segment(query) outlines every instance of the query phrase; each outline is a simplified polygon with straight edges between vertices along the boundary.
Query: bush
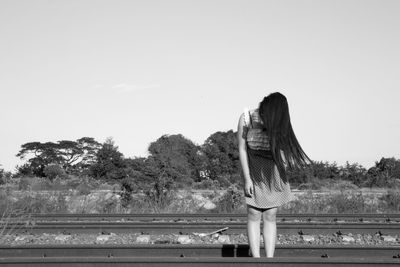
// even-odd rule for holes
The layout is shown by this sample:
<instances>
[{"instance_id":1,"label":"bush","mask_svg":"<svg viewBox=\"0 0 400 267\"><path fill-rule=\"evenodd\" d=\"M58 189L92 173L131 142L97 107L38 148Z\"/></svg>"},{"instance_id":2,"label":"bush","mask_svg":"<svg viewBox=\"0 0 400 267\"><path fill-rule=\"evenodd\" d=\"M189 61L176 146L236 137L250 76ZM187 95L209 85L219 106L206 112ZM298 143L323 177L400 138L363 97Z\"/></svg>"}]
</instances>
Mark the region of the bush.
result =
<instances>
[{"instance_id":1,"label":"bush","mask_svg":"<svg viewBox=\"0 0 400 267\"><path fill-rule=\"evenodd\" d=\"M381 199L383 202L386 211L397 212L395 213L400 212L400 192L397 190L389 190L388 192L381 197Z\"/></svg>"},{"instance_id":2,"label":"bush","mask_svg":"<svg viewBox=\"0 0 400 267\"><path fill-rule=\"evenodd\" d=\"M132 178L124 178L121 182L121 191L122 189L121 196L121 202L123 207L127 207L130 202L131 202L132 198L132 194L136 186Z\"/></svg>"},{"instance_id":3,"label":"bush","mask_svg":"<svg viewBox=\"0 0 400 267\"><path fill-rule=\"evenodd\" d=\"M66 178L66 174L64 170L60 165L56 164L50 164L44 168L44 172L45 176L51 180L53 180L57 177L62 178Z\"/></svg>"},{"instance_id":4,"label":"bush","mask_svg":"<svg viewBox=\"0 0 400 267\"><path fill-rule=\"evenodd\" d=\"M53 212L65 213L67 210L67 208L64 195L59 193L59 194L44 195L40 194L30 195L26 195L16 201L13 205L14 209L23 211L25 213L55 213Z\"/></svg>"},{"instance_id":5,"label":"bush","mask_svg":"<svg viewBox=\"0 0 400 267\"><path fill-rule=\"evenodd\" d=\"M365 203L364 198L361 192L360 192L356 194L346 194L342 192L341 194L328 198L327 205L332 209L328 212L331 213L362 213L366 211L366 207Z\"/></svg>"},{"instance_id":6,"label":"bush","mask_svg":"<svg viewBox=\"0 0 400 267\"><path fill-rule=\"evenodd\" d=\"M9 192L6 190L0 190L0 244L5 244L6 242L7 236L18 232L18 224L21 225L27 223L31 214L24 213L13 206L10 196Z\"/></svg>"},{"instance_id":7,"label":"bush","mask_svg":"<svg viewBox=\"0 0 400 267\"><path fill-rule=\"evenodd\" d=\"M350 181L357 186L363 186L366 179L367 171L364 167L357 163L350 164L348 161L345 166L340 168L340 173L339 171L340 177L343 181L344 180Z\"/></svg>"},{"instance_id":8,"label":"bush","mask_svg":"<svg viewBox=\"0 0 400 267\"><path fill-rule=\"evenodd\" d=\"M80 177L73 175L69 175L69 178L65 180L66 184L66 187L69 189L76 189L82 182L82 177Z\"/></svg>"},{"instance_id":9,"label":"bush","mask_svg":"<svg viewBox=\"0 0 400 267\"><path fill-rule=\"evenodd\" d=\"M12 173L11 172L7 172L0 168L0 185L8 183L12 177Z\"/></svg>"},{"instance_id":10,"label":"bush","mask_svg":"<svg viewBox=\"0 0 400 267\"><path fill-rule=\"evenodd\" d=\"M148 187L143 190L146 196L146 200L153 208L155 213L159 213L171 204L174 196L175 185L173 180L169 177L162 174L152 183L151 187Z\"/></svg>"},{"instance_id":11,"label":"bush","mask_svg":"<svg viewBox=\"0 0 400 267\"><path fill-rule=\"evenodd\" d=\"M230 178L231 175L227 174L228 175L218 175L216 181L218 181L221 188L227 188L231 185Z\"/></svg>"},{"instance_id":12,"label":"bush","mask_svg":"<svg viewBox=\"0 0 400 267\"><path fill-rule=\"evenodd\" d=\"M311 177L309 177L308 182L300 184L297 189L302 190L319 190L323 188L326 184L327 183L327 179L323 180L313 176Z\"/></svg>"},{"instance_id":13,"label":"bush","mask_svg":"<svg viewBox=\"0 0 400 267\"><path fill-rule=\"evenodd\" d=\"M79 196L80 195L87 195L91 193L91 188L87 183L83 182L84 183L79 184L76 189Z\"/></svg>"},{"instance_id":14,"label":"bush","mask_svg":"<svg viewBox=\"0 0 400 267\"><path fill-rule=\"evenodd\" d=\"M120 186L117 184L113 184L103 183L99 185L98 190L105 190L114 191L118 191L120 190Z\"/></svg>"},{"instance_id":15,"label":"bush","mask_svg":"<svg viewBox=\"0 0 400 267\"><path fill-rule=\"evenodd\" d=\"M195 189L216 189L220 187L219 182L217 180L205 179L199 182L194 182L192 188Z\"/></svg>"},{"instance_id":16,"label":"bush","mask_svg":"<svg viewBox=\"0 0 400 267\"><path fill-rule=\"evenodd\" d=\"M329 186L329 189L338 190L342 190L340 191L347 190L359 190L360 188L356 185L350 181L343 180L339 180Z\"/></svg>"},{"instance_id":17,"label":"bush","mask_svg":"<svg viewBox=\"0 0 400 267\"><path fill-rule=\"evenodd\" d=\"M243 197L242 190L239 190L235 185L231 185L225 193L219 200L216 204L216 208L212 211L215 212L222 213L226 213L243 212L245 209L243 201Z\"/></svg>"},{"instance_id":18,"label":"bush","mask_svg":"<svg viewBox=\"0 0 400 267\"><path fill-rule=\"evenodd\" d=\"M244 180L241 174L233 174L229 176L229 181L231 185L232 185L236 184L239 188L243 188L244 186Z\"/></svg>"},{"instance_id":19,"label":"bush","mask_svg":"<svg viewBox=\"0 0 400 267\"><path fill-rule=\"evenodd\" d=\"M45 178L34 177L29 179L29 189L35 191L50 190L54 189L52 187L52 183L49 179Z\"/></svg>"},{"instance_id":20,"label":"bush","mask_svg":"<svg viewBox=\"0 0 400 267\"><path fill-rule=\"evenodd\" d=\"M66 180L65 180L59 176L56 177L56 178L52 180L51 187L52 187L51 189L55 191L64 191L69 189L67 185L67 184Z\"/></svg>"},{"instance_id":21,"label":"bush","mask_svg":"<svg viewBox=\"0 0 400 267\"><path fill-rule=\"evenodd\" d=\"M30 180L33 178L31 177L21 177L20 179L19 177L18 190L29 190L30 188Z\"/></svg>"}]
</instances>

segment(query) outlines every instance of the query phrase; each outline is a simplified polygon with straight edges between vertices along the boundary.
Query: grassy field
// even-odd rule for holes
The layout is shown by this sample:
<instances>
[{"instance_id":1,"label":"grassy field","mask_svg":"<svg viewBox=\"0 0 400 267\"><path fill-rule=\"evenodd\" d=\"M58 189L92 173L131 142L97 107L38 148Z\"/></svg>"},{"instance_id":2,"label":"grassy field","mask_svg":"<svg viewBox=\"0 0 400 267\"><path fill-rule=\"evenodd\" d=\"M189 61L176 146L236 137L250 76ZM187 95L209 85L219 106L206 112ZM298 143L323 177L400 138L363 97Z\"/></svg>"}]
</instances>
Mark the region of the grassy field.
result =
<instances>
[{"instance_id":1,"label":"grassy field","mask_svg":"<svg viewBox=\"0 0 400 267\"><path fill-rule=\"evenodd\" d=\"M0 207L3 212L14 213L18 212L26 214L33 213L246 213L243 190L235 186L221 190L195 190L187 189L163 191L156 195L143 192L136 192L127 196L125 192L111 186L107 189L104 185L102 189L79 188L64 190L41 190L34 188L17 189L10 187L4 187L0 189ZM400 212L400 194L398 190L361 188L363 189L302 190L292 189L295 199L280 208L280 212L291 213L393 213Z\"/></svg>"}]
</instances>

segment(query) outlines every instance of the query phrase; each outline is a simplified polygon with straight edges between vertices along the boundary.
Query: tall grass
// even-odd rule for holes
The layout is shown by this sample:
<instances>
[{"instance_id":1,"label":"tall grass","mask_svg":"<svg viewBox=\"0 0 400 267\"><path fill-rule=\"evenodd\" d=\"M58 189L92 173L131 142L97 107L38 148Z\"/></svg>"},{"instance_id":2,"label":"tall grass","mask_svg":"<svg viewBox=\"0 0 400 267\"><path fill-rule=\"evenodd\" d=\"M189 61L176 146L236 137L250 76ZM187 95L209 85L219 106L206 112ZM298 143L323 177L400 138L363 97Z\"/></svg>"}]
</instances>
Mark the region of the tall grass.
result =
<instances>
[{"instance_id":1,"label":"tall grass","mask_svg":"<svg viewBox=\"0 0 400 267\"><path fill-rule=\"evenodd\" d=\"M364 196L360 190L352 191L348 191L342 190L337 193L331 193L324 195L316 195L311 190L306 193L295 200L281 207L279 212L286 213L350 213L395 213L400 211L400 193L394 190L386 192L381 196Z\"/></svg>"},{"instance_id":2,"label":"tall grass","mask_svg":"<svg viewBox=\"0 0 400 267\"><path fill-rule=\"evenodd\" d=\"M27 224L30 220L31 214L24 211L24 209L16 208L10 200L8 194L7 190L1 190L0 193L0 243L3 243L7 236L12 234L18 231L22 225Z\"/></svg>"},{"instance_id":3,"label":"tall grass","mask_svg":"<svg viewBox=\"0 0 400 267\"><path fill-rule=\"evenodd\" d=\"M231 186L221 194L219 190L214 190L212 194L202 196L215 204L215 209L205 208L194 194L190 193L191 188L187 188L187 194L183 196L173 189L166 190L163 184L134 194L129 190L129 198L115 197L122 192L113 185L103 184L88 178L84 179L76 177L64 181L56 178L52 181L46 181L46 179L33 177L19 180L19 188L25 190L13 192L11 187L4 187L0 197L1 227L9 223L11 217L15 217L33 213L65 213L69 212L88 213L196 213L246 213L246 206L242 188L235 184ZM362 190L347 181L335 184L329 194L320 195L309 189L289 203L279 208L281 213L393 213L400 212L400 190L389 190L381 195L370 196L363 194ZM96 193L92 191L101 187L110 193ZM112 194L113 198L106 197L107 194ZM75 190L64 190L71 187Z\"/></svg>"}]
</instances>

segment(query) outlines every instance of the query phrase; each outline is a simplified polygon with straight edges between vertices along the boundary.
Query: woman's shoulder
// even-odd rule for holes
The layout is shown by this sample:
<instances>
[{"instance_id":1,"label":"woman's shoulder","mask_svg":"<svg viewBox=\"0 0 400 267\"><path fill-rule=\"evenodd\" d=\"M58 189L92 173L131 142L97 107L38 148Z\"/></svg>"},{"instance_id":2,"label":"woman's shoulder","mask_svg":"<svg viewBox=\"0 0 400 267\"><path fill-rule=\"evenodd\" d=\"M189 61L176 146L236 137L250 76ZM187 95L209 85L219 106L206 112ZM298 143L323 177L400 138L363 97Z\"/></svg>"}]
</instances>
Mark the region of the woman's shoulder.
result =
<instances>
[{"instance_id":1,"label":"woman's shoulder","mask_svg":"<svg viewBox=\"0 0 400 267\"><path fill-rule=\"evenodd\" d=\"M259 109L257 108L246 108L248 107L244 108L242 113L240 117L243 118L246 124L246 125L252 121L259 122L261 121L259 113Z\"/></svg>"},{"instance_id":2,"label":"woman's shoulder","mask_svg":"<svg viewBox=\"0 0 400 267\"><path fill-rule=\"evenodd\" d=\"M249 109L250 114L253 115L258 115L258 108L252 108L254 109Z\"/></svg>"},{"instance_id":3,"label":"woman's shoulder","mask_svg":"<svg viewBox=\"0 0 400 267\"><path fill-rule=\"evenodd\" d=\"M243 110L242 114L257 115L258 113L258 108L251 108L245 107Z\"/></svg>"},{"instance_id":4,"label":"woman's shoulder","mask_svg":"<svg viewBox=\"0 0 400 267\"><path fill-rule=\"evenodd\" d=\"M254 109L249 109L249 113L252 118L254 118L258 119L260 117L259 113L259 109L257 108L252 108Z\"/></svg>"},{"instance_id":5,"label":"woman's shoulder","mask_svg":"<svg viewBox=\"0 0 400 267\"><path fill-rule=\"evenodd\" d=\"M259 109L257 108L256 108L249 111L251 119L254 123L254 127L257 128L263 128L263 123L261 117L259 113Z\"/></svg>"},{"instance_id":6,"label":"woman's shoulder","mask_svg":"<svg viewBox=\"0 0 400 267\"><path fill-rule=\"evenodd\" d=\"M258 116L258 108L251 108L245 107L242 112L240 117L243 118L244 118L245 121L248 122L250 118L253 119L253 117Z\"/></svg>"}]
</instances>

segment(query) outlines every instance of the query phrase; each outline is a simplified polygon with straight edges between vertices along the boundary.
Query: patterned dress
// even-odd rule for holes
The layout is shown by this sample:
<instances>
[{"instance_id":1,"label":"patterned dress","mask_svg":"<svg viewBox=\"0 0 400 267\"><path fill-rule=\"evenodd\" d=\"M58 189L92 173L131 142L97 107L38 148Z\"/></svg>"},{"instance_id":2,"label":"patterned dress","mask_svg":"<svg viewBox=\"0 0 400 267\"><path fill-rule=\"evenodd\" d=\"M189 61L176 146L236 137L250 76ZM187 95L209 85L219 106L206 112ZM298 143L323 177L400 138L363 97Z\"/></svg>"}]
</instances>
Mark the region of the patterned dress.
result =
<instances>
[{"instance_id":1,"label":"patterned dress","mask_svg":"<svg viewBox=\"0 0 400 267\"><path fill-rule=\"evenodd\" d=\"M246 141L248 161L250 176L253 182L253 193L251 197L245 196L246 204L262 209L276 207L280 206L294 199L291 191L289 183L284 183L280 176L278 169L273 160L268 137L266 133L263 129L263 125L257 109L251 110L245 109L244 114L244 120L243 137Z\"/></svg>"}]
</instances>

